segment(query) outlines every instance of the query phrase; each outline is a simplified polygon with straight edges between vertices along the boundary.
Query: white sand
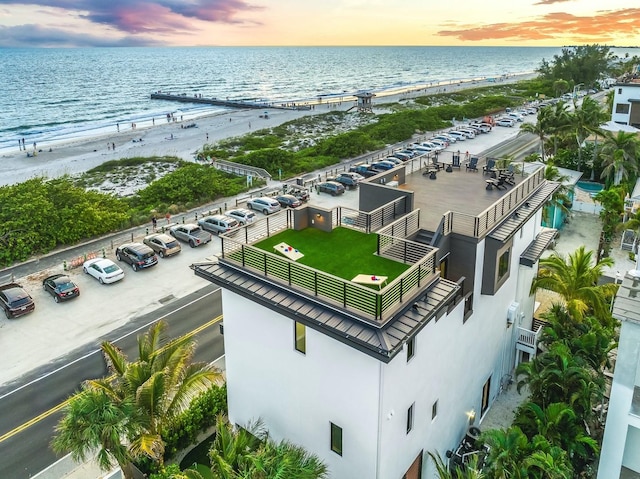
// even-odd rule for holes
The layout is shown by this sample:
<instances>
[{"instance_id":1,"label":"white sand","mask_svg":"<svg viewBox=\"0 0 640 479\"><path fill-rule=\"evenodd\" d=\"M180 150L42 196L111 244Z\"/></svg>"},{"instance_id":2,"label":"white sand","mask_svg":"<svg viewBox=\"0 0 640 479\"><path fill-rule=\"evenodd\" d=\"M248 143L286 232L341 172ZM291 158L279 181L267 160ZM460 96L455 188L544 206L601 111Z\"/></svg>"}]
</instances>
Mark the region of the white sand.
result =
<instances>
[{"instance_id":1,"label":"white sand","mask_svg":"<svg viewBox=\"0 0 640 479\"><path fill-rule=\"evenodd\" d=\"M264 110L237 110L186 121L168 123L163 119L157 120L155 126L133 130L128 128L110 135L79 140L67 143L52 145L45 143L36 146L43 151L35 157L27 157L24 151L15 150L0 157L0 186L17 183L33 177L41 176L49 178L84 172L110 160L133 157L164 156L176 156L190 162L206 143L212 144L223 139L241 136L255 130L271 127L308 115L321 114L333 110L347 110L356 104L352 101L336 101L332 104L316 104L312 110L295 110L265 109L270 114L268 119L260 118ZM450 85L397 90L379 94L373 99L374 111L376 104L392 103L442 91L449 91L493 85L485 80ZM506 78L500 84L511 83L524 79L532 78L534 74L525 74ZM185 125L196 122L197 128L181 128L181 124ZM115 151L107 148L108 144L115 144Z\"/></svg>"}]
</instances>

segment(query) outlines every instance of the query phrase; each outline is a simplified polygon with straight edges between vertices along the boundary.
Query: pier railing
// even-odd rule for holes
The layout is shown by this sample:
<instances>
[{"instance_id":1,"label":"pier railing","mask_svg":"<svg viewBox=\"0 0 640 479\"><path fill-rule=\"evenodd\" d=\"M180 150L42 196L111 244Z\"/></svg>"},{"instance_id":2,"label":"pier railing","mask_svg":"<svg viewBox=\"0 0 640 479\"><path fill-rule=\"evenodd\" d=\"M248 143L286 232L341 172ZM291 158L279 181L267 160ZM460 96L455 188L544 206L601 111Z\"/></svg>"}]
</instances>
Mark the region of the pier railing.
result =
<instances>
[{"instance_id":1,"label":"pier railing","mask_svg":"<svg viewBox=\"0 0 640 479\"><path fill-rule=\"evenodd\" d=\"M215 160L212 165L218 170L241 176L251 176L261 178L269 181L272 177L267 170L264 169L225 160Z\"/></svg>"}]
</instances>

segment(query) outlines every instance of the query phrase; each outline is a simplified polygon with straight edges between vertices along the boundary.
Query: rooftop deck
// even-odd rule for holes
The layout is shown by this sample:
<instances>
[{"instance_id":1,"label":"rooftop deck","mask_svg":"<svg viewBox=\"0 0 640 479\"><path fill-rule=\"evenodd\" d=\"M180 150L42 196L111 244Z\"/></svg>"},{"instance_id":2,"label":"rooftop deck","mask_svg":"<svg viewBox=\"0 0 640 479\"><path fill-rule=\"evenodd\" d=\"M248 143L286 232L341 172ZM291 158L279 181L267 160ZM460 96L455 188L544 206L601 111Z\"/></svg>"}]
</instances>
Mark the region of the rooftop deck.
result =
<instances>
[{"instance_id":1,"label":"rooftop deck","mask_svg":"<svg viewBox=\"0 0 640 479\"><path fill-rule=\"evenodd\" d=\"M479 162L478 172L466 171L464 166L449 173L443 170L438 171L435 179L430 179L429 175L423 175L420 170L406 176L406 182L401 188L414 191L414 207L420 209L420 227L435 232L444 216L449 213L451 224L447 226L450 230L442 233L454 232L477 237L483 236L494 226L507 217L510 212L544 180L544 167L537 167L533 170L514 174L515 186L507 185L506 189L487 189L486 181L492 177L482 172L483 162Z\"/></svg>"}]
</instances>

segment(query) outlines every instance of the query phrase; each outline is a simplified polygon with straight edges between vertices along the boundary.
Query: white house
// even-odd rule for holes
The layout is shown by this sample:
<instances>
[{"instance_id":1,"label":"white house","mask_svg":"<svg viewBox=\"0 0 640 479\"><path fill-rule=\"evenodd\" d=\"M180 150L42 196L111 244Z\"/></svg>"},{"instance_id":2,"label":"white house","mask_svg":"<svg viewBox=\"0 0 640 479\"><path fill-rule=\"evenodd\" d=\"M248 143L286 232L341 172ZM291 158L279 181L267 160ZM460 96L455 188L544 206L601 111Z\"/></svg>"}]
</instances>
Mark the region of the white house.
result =
<instances>
[{"instance_id":1,"label":"white house","mask_svg":"<svg viewBox=\"0 0 640 479\"><path fill-rule=\"evenodd\" d=\"M614 90L613 110L611 118L613 122L623 125L629 125L640 129L640 80L633 79L628 82L622 83L617 83L612 86Z\"/></svg>"},{"instance_id":2,"label":"white house","mask_svg":"<svg viewBox=\"0 0 640 479\"><path fill-rule=\"evenodd\" d=\"M545 181L542 167L503 181L491 181L500 171L439 170L433 178L418 171L409 175L402 164L359 185L359 211L338 207L330 210L309 206L272 215L232 236L222 235L223 253L218 262L192 265L195 273L223 287L224 334L230 420L240 426L261 417L272 437L300 444L326 462L333 478L411 479L432 477L433 469L426 452L455 453L471 422L481 427L483 416L511 376L515 364L536 353L537 332L531 331L534 302L529 292L540 255L553 239L556 230L541 229L541 207L559 185ZM253 246L285 229L317 228L329 233L340 226L377 236L377 251L362 251L363 255L375 254L410 265L408 270L376 288L332 276L275 252ZM354 272L376 281L375 271L360 271L354 263ZM325 245L327 258L333 254L330 236ZM384 186L397 180L399 187Z\"/></svg>"},{"instance_id":3,"label":"white house","mask_svg":"<svg viewBox=\"0 0 640 479\"><path fill-rule=\"evenodd\" d=\"M625 479L640 478L640 312L640 277L627 274L624 278L616 297L613 308L613 316L621 321L621 325L617 356L598 471L598 479L620 478Z\"/></svg>"}]
</instances>

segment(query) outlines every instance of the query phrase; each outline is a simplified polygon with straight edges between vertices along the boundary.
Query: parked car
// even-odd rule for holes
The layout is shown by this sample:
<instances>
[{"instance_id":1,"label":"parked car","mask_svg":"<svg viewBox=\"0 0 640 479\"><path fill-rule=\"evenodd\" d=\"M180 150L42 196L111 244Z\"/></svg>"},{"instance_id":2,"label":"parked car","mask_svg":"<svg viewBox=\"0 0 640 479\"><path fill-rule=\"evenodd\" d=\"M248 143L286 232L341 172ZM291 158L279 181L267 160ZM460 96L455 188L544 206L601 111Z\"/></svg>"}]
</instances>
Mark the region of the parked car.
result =
<instances>
[{"instance_id":1,"label":"parked car","mask_svg":"<svg viewBox=\"0 0 640 479\"><path fill-rule=\"evenodd\" d=\"M94 258L84 262L83 267L83 271L98 280L102 284L110 284L122 280L124 277L124 271L111 260L103 258Z\"/></svg>"},{"instance_id":2,"label":"parked car","mask_svg":"<svg viewBox=\"0 0 640 479\"><path fill-rule=\"evenodd\" d=\"M258 198L254 198L248 201L247 205L249 209L260 211L266 215L277 212L281 210L281 206L279 202L273 198L265 197L260 197Z\"/></svg>"},{"instance_id":3,"label":"parked car","mask_svg":"<svg viewBox=\"0 0 640 479\"><path fill-rule=\"evenodd\" d=\"M413 158L416 156L417 156L415 151L412 150L407 148L400 151L399 153L401 153L408 156L409 158Z\"/></svg>"},{"instance_id":4,"label":"parked car","mask_svg":"<svg viewBox=\"0 0 640 479\"><path fill-rule=\"evenodd\" d=\"M324 192L329 193L333 196L344 194L345 190L344 186L340 183L333 181L326 181L328 182L318 183L318 192Z\"/></svg>"},{"instance_id":5,"label":"parked car","mask_svg":"<svg viewBox=\"0 0 640 479\"><path fill-rule=\"evenodd\" d=\"M358 164L350 167L349 171L357 173L365 177L369 177L377 175L380 172L372 170L368 164Z\"/></svg>"},{"instance_id":6,"label":"parked car","mask_svg":"<svg viewBox=\"0 0 640 479\"><path fill-rule=\"evenodd\" d=\"M43 290L52 295L56 303L78 297L80 293L79 287L72 281L68 275L62 274L58 274L47 277L43 281Z\"/></svg>"},{"instance_id":7,"label":"parked car","mask_svg":"<svg viewBox=\"0 0 640 479\"><path fill-rule=\"evenodd\" d=\"M392 156L388 157L381 161L387 161L392 163L395 165L399 165L403 163L404 162L400 159Z\"/></svg>"},{"instance_id":8,"label":"parked car","mask_svg":"<svg viewBox=\"0 0 640 479\"><path fill-rule=\"evenodd\" d=\"M402 161L403 162L407 161L413 157L403 152L396 152L392 154L391 157L394 157Z\"/></svg>"},{"instance_id":9,"label":"parked car","mask_svg":"<svg viewBox=\"0 0 640 479\"><path fill-rule=\"evenodd\" d=\"M472 123L471 125L472 127L476 127L483 133L489 133L492 129L492 125L489 124L484 122L478 122L476 123Z\"/></svg>"},{"instance_id":10,"label":"parked car","mask_svg":"<svg viewBox=\"0 0 640 479\"><path fill-rule=\"evenodd\" d=\"M296 208L302 205L302 201L297 198L293 195L289 194L284 194L276 197L275 199L280 203L281 207L288 208L286 207L292 208Z\"/></svg>"},{"instance_id":11,"label":"parked car","mask_svg":"<svg viewBox=\"0 0 640 479\"><path fill-rule=\"evenodd\" d=\"M309 191L307 189L301 188L295 188L293 189L288 191L288 194L291 194L297 198L304 203L308 201L309 201L310 197Z\"/></svg>"},{"instance_id":12,"label":"parked car","mask_svg":"<svg viewBox=\"0 0 640 479\"><path fill-rule=\"evenodd\" d=\"M378 172L386 171L396 167L396 166L398 166L391 162L382 160L384 161L381 161L375 162L370 165L371 170Z\"/></svg>"},{"instance_id":13,"label":"parked car","mask_svg":"<svg viewBox=\"0 0 640 479\"><path fill-rule=\"evenodd\" d=\"M357 173L353 172L344 172L339 175L339 176L348 177L356 181L356 182L360 182L364 180L366 178L365 177Z\"/></svg>"},{"instance_id":14,"label":"parked car","mask_svg":"<svg viewBox=\"0 0 640 479\"><path fill-rule=\"evenodd\" d=\"M242 225L248 225L252 223L258 219L255 213L247 209L243 208L238 208L236 209L230 210L224 213L228 216L232 218Z\"/></svg>"},{"instance_id":15,"label":"parked car","mask_svg":"<svg viewBox=\"0 0 640 479\"><path fill-rule=\"evenodd\" d=\"M445 147L449 146L451 143L455 143L456 140L444 135L437 135L429 139L430 142L437 144L438 141L442 143Z\"/></svg>"},{"instance_id":16,"label":"parked car","mask_svg":"<svg viewBox=\"0 0 640 479\"><path fill-rule=\"evenodd\" d=\"M476 131L475 129L467 128L459 128L457 131L465 135L467 139L474 139L476 135Z\"/></svg>"},{"instance_id":17,"label":"parked car","mask_svg":"<svg viewBox=\"0 0 640 479\"><path fill-rule=\"evenodd\" d=\"M462 132L453 130L447 133L449 134L447 135L455 137L457 141L464 141L467 139L467 135L466 135Z\"/></svg>"},{"instance_id":18,"label":"parked car","mask_svg":"<svg viewBox=\"0 0 640 479\"><path fill-rule=\"evenodd\" d=\"M161 233L157 233L146 236L143 240L143 243L153 249L161 258L171 256L180 253L181 249L180 243L170 235Z\"/></svg>"},{"instance_id":19,"label":"parked car","mask_svg":"<svg viewBox=\"0 0 640 479\"><path fill-rule=\"evenodd\" d=\"M157 256L152 248L146 245L139 243L127 243L116 248L115 255L118 261L121 261L129 264L134 271L138 271L140 269L145 269L156 265L158 262Z\"/></svg>"},{"instance_id":20,"label":"parked car","mask_svg":"<svg viewBox=\"0 0 640 479\"><path fill-rule=\"evenodd\" d=\"M226 215L221 214L219 215L213 215L204 217L198 220L198 225L205 230L218 235L229 232L240 227L240 223L235 219Z\"/></svg>"},{"instance_id":21,"label":"parked car","mask_svg":"<svg viewBox=\"0 0 640 479\"><path fill-rule=\"evenodd\" d=\"M522 122L524 121L524 117L520 114L516 112L509 112L511 113L507 113L506 116L507 118L512 119L518 122Z\"/></svg>"},{"instance_id":22,"label":"parked car","mask_svg":"<svg viewBox=\"0 0 640 479\"><path fill-rule=\"evenodd\" d=\"M0 287L0 303L4 311L5 315L8 319L14 318L33 312L35 308L35 304L31 296L17 283L8 283Z\"/></svg>"},{"instance_id":23,"label":"parked car","mask_svg":"<svg viewBox=\"0 0 640 479\"><path fill-rule=\"evenodd\" d=\"M446 140L442 140L435 137L429 140L429 143L436 145L436 147L437 151L441 151L445 149L449 146L449 144Z\"/></svg>"},{"instance_id":24,"label":"parked car","mask_svg":"<svg viewBox=\"0 0 640 479\"><path fill-rule=\"evenodd\" d=\"M498 126L509 127L513 127L515 123L515 121L509 118L500 118L496 120L495 124Z\"/></svg>"},{"instance_id":25,"label":"parked car","mask_svg":"<svg viewBox=\"0 0 640 479\"><path fill-rule=\"evenodd\" d=\"M183 224L170 227L170 235L177 239L188 243L192 248L209 243L212 239L212 235L204 230L199 226L195 224Z\"/></svg>"},{"instance_id":26,"label":"parked car","mask_svg":"<svg viewBox=\"0 0 640 479\"><path fill-rule=\"evenodd\" d=\"M358 184L358 180L348 175L354 173L347 173L345 174L341 174L331 180L342 184L343 186L353 188L357 186Z\"/></svg>"}]
</instances>

